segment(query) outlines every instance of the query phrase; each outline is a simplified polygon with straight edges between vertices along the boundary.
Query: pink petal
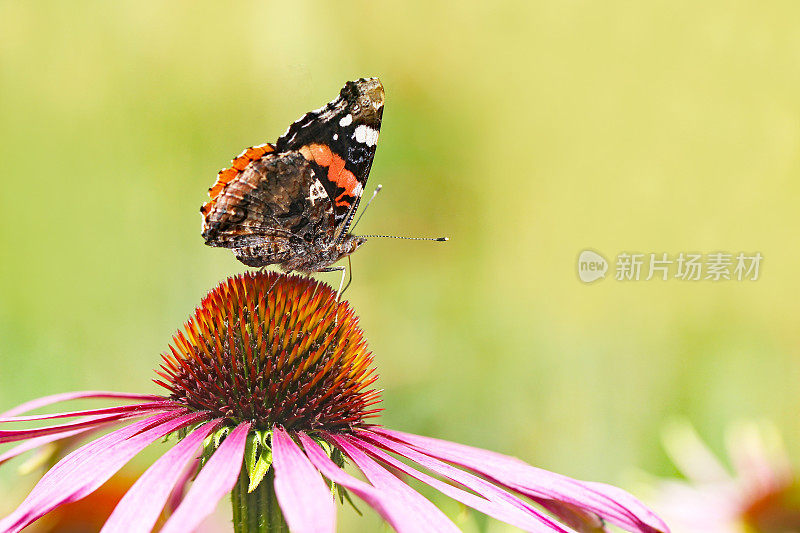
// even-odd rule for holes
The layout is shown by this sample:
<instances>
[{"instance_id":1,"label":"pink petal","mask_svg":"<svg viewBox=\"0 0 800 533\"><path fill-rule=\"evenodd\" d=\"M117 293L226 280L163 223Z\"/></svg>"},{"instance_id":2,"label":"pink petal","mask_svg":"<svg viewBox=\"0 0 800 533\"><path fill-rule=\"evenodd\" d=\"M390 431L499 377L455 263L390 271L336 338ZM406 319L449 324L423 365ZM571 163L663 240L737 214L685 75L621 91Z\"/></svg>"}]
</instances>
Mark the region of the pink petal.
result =
<instances>
[{"instance_id":1,"label":"pink petal","mask_svg":"<svg viewBox=\"0 0 800 533\"><path fill-rule=\"evenodd\" d=\"M30 439L71 430L86 428L90 429L99 425L106 424L139 416L143 416L147 413L124 413L120 414L104 415L85 417L84 419L68 423L31 429L11 430L0 430L0 444Z\"/></svg>"},{"instance_id":2,"label":"pink petal","mask_svg":"<svg viewBox=\"0 0 800 533\"><path fill-rule=\"evenodd\" d=\"M669 533L669 527L652 511L636 498L626 491L615 486L599 482L586 481L582 483L599 494L603 494L619 503L624 507L635 512L639 519L644 520L641 516L645 516L647 525L651 527L652 531Z\"/></svg>"},{"instance_id":3,"label":"pink petal","mask_svg":"<svg viewBox=\"0 0 800 533\"><path fill-rule=\"evenodd\" d=\"M527 531L569 531L514 496L478 477L415 451L407 455L399 448L395 452L417 462L435 472L461 484L480 494L483 498L443 482L416 470L382 451L374 445L357 437L332 436L331 438L349 454L349 448L355 445L367 451L378 459L407 474L435 488L444 494L483 513ZM421 455L415 458L414 453ZM395 442L400 447L404 445Z\"/></svg>"},{"instance_id":4,"label":"pink petal","mask_svg":"<svg viewBox=\"0 0 800 533\"><path fill-rule=\"evenodd\" d=\"M225 439L204 466L184 499L178 508L162 528L161 533L181 533L194 530L206 517L213 513L218 503L235 485L242 467L247 435L251 424L243 421Z\"/></svg>"},{"instance_id":5,"label":"pink petal","mask_svg":"<svg viewBox=\"0 0 800 533\"><path fill-rule=\"evenodd\" d=\"M60 505L81 499L98 488L135 455L149 444L169 433L197 422L207 417L207 412L185 414L177 412L158 414L106 435L81 447L68 455L46 473L23 502L11 515L0 521L0 532L16 532Z\"/></svg>"},{"instance_id":6,"label":"pink petal","mask_svg":"<svg viewBox=\"0 0 800 533\"><path fill-rule=\"evenodd\" d=\"M163 401L150 402L139 404L116 406L105 408L48 414L10 417L4 417L0 418L0 423L23 422L29 421L44 420L94 415L98 415L117 414L133 412L145 412L157 410L171 410L183 406L177 402Z\"/></svg>"},{"instance_id":7,"label":"pink petal","mask_svg":"<svg viewBox=\"0 0 800 533\"><path fill-rule=\"evenodd\" d=\"M393 493L393 498L411 514L420 520L424 526L432 531L450 531L459 532L458 528L432 503L377 463L356 447L347 446L346 452L373 485L377 488Z\"/></svg>"},{"instance_id":8,"label":"pink petal","mask_svg":"<svg viewBox=\"0 0 800 533\"><path fill-rule=\"evenodd\" d=\"M183 500L186 492L186 488L189 483L194 477L198 470L200 463L200 457L198 456L184 468L183 472L170 495L166 504L166 508L169 514L175 513L174 512Z\"/></svg>"},{"instance_id":9,"label":"pink petal","mask_svg":"<svg viewBox=\"0 0 800 533\"><path fill-rule=\"evenodd\" d=\"M30 439L16 446L9 449L0 456L0 465L17 456L29 451L46 445L53 442L61 440L74 441L64 444L63 453L67 453L67 446L70 450L77 447L79 442L84 439L95 433L103 430L120 422L119 420L111 420L111 421L80 429L64 431L59 433L54 433ZM81 435L81 439L71 439L77 435Z\"/></svg>"},{"instance_id":10,"label":"pink petal","mask_svg":"<svg viewBox=\"0 0 800 533\"><path fill-rule=\"evenodd\" d=\"M276 495L287 524L293 533L311 533L334 532L336 528L336 510L331 491L316 469L284 429L275 426L273 431L272 442L273 466L275 470L274 484Z\"/></svg>"},{"instance_id":11,"label":"pink petal","mask_svg":"<svg viewBox=\"0 0 800 533\"><path fill-rule=\"evenodd\" d=\"M556 500L535 499L536 503L540 506L546 509L563 523L581 533L609 533L602 518L590 512Z\"/></svg>"},{"instance_id":12,"label":"pink petal","mask_svg":"<svg viewBox=\"0 0 800 533\"><path fill-rule=\"evenodd\" d=\"M205 437L219 426L223 419L214 419L197 428L158 459L132 486L118 504L103 528L101 532L118 532L123 533L150 532L155 524L173 487L179 480L185 466L196 458L197 450Z\"/></svg>"},{"instance_id":13,"label":"pink petal","mask_svg":"<svg viewBox=\"0 0 800 533\"><path fill-rule=\"evenodd\" d=\"M19 405L3 413L0 413L1 417L13 416L17 414L33 410L51 404L75 399L86 398L109 399L150 400L163 400L164 398L159 396L128 393L122 393L110 391L78 391L76 392L64 393L41 397Z\"/></svg>"},{"instance_id":14,"label":"pink petal","mask_svg":"<svg viewBox=\"0 0 800 533\"><path fill-rule=\"evenodd\" d=\"M8 450L0 455L0 465L21 454L58 440L65 439L80 434L90 433L103 426L94 426L75 430L70 430L34 438L28 440Z\"/></svg>"},{"instance_id":15,"label":"pink petal","mask_svg":"<svg viewBox=\"0 0 800 533\"><path fill-rule=\"evenodd\" d=\"M668 527L656 515L637 500L620 489L606 490L607 485L585 483L529 465L516 458L464 445L372 426L369 431L406 443L430 456L460 465L496 481L500 484L533 498L551 499L567 503L594 513L623 528L632 531L648 533L669 531ZM620 493L628 496L621 502Z\"/></svg>"},{"instance_id":16,"label":"pink petal","mask_svg":"<svg viewBox=\"0 0 800 533\"><path fill-rule=\"evenodd\" d=\"M398 505L393 499L394 493L381 490L353 477L337 466L320 447L315 441L303 433L298 434L308 458L320 471L326 478L347 489L364 501L374 509L399 533L412 533L430 530L405 508Z\"/></svg>"}]
</instances>

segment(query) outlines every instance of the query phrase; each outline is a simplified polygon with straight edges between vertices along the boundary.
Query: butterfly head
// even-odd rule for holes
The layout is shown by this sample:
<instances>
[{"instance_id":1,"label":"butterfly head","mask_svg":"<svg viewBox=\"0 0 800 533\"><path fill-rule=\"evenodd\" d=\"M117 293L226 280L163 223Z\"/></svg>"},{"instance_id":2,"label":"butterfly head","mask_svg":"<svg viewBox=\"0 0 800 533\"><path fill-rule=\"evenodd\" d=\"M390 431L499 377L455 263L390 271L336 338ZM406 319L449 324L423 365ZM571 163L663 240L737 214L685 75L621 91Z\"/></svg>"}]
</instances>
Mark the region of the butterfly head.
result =
<instances>
[{"instance_id":1,"label":"butterfly head","mask_svg":"<svg viewBox=\"0 0 800 533\"><path fill-rule=\"evenodd\" d=\"M359 247L367 241L367 237L348 234L342 242L337 245L339 249L340 257L343 257L352 253Z\"/></svg>"}]
</instances>

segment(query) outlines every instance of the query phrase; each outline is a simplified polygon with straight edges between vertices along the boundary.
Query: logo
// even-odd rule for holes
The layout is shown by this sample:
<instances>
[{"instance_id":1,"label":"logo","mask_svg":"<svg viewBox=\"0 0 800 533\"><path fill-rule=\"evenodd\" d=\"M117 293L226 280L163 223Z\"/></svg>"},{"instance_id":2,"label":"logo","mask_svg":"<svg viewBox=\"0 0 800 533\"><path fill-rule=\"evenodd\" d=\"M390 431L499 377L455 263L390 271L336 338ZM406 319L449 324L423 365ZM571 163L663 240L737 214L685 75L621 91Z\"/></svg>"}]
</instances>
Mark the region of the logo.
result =
<instances>
[{"instance_id":1,"label":"logo","mask_svg":"<svg viewBox=\"0 0 800 533\"><path fill-rule=\"evenodd\" d=\"M585 250L580 253L578 260L578 276L583 283L591 283L599 279L604 278L609 266L607 260L601 255L591 250Z\"/></svg>"},{"instance_id":2,"label":"logo","mask_svg":"<svg viewBox=\"0 0 800 533\"><path fill-rule=\"evenodd\" d=\"M732 281L757 281L760 276L760 271L764 256L759 252L739 252L720 251L709 253L689 252L671 253L664 252L656 253L620 252L615 258L613 280L622 282L658 280L667 282L671 280L719 282ZM578 278L585 283L591 283L604 277L609 269L609 263L602 255L591 250L585 250L580 253L578 260Z\"/></svg>"}]
</instances>

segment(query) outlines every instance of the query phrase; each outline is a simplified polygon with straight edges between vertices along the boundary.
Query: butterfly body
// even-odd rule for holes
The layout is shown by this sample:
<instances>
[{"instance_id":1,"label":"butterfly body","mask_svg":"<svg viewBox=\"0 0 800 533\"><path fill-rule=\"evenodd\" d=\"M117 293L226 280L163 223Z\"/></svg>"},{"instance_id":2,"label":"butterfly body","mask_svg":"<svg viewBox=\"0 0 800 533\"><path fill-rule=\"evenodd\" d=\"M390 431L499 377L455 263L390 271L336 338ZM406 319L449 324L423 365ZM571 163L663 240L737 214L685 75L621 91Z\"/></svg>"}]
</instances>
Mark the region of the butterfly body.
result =
<instances>
[{"instance_id":1,"label":"butterfly body","mask_svg":"<svg viewBox=\"0 0 800 533\"><path fill-rule=\"evenodd\" d=\"M382 86L377 78L364 78L345 84L337 98L321 108L306 114L297 121L274 143L249 148L233 160L231 167L220 172L216 183L209 191L210 201L203 205L203 237L207 245L232 249L238 260L249 266L260 267L275 264L287 271L314 272L328 270L331 265L356 250L367 239L350 234L348 230L364 190L374 156L382 116L384 95Z\"/></svg>"}]
</instances>

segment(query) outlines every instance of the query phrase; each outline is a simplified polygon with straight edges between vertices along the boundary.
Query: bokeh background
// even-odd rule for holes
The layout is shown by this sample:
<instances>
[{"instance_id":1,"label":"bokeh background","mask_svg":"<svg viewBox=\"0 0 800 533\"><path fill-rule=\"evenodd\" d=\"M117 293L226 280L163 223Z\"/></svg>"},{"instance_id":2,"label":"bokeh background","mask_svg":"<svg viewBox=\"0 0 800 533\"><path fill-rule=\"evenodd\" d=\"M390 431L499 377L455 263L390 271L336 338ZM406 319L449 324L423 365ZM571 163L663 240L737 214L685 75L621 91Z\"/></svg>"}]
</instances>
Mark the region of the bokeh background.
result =
<instances>
[{"instance_id":1,"label":"bokeh background","mask_svg":"<svg viewBox=\"0 0 800 533\"><path fill-rule=\"evenodd\" d=\"M385 120L369 184L385 187L358 229L361 233L450 236L449 244L374 239L353 256L354 281L346 296L359 313L382 376L386 425L514 454L534 464L577 477L625 484L629 471L674 474L660 443L660 430L671 417L687 417L716 451L722 448L722 430L733 420L752 417L776 422L795 457L800 457L800 327L800 248L798 244L800 176L800 6L795 2L542 2L164 2L73 0L69 2L0 1L0 410L37 396L82 388L156 392L152 370L172 335L214 283L244 269L228 251L202 245L199 209L218 170L246 146L275 140L294 119L332 99L346 80L379 75L386 88ZM762 252L761 278L756 282L600 281L587 286L576 278L576 256L588 247L612 260L619 252ZM375 516L342 512L342 530L362 531L382 528ZM466 531L504 529L442 503ZM12 467L0 472L0 490L16 490ZM337 274L319 276L337 284Z\"/></svg>"}]
</instances>

